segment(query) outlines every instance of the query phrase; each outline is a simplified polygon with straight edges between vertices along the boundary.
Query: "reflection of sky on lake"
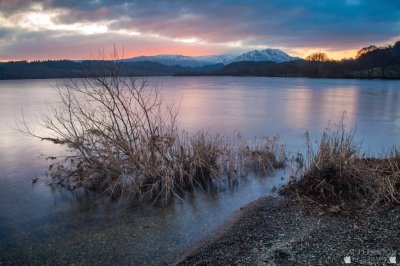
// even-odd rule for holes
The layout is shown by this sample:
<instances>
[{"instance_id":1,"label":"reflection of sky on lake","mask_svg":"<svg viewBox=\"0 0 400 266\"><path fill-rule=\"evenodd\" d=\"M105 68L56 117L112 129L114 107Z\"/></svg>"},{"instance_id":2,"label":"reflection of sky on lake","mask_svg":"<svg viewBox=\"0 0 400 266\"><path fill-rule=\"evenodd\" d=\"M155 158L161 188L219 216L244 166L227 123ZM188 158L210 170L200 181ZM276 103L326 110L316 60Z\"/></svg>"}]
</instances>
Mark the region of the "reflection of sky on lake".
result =
<instances>
[{"instance_id":1,"label":"reflection of sky on lake","mask_svg":"<svg viewBox=\"0 0 400 266\"><path fill-rule=\"evenodd\" d=\"M251 138L257 135L279 135L284 142L296 149L300 149L304 143L303 135L307 130L316 138L329 125L335 126L338 122L345 111L345 124L348 129L357 126L356 136L359 140L363 140L365 150L378 153L384 148L393 145L400 145L396 137L400 132L400 114L399 95L400 81L362 80L299 79L295 78L255 78L229 77L211 78L207 77L195 78L181 78L178 83L175 78L161 78L165 93L171 101L181 98L181 105L179 119L184 127L192 130L205 129L230 134L236 130Z\"/></svg>"},{"instance_id":2,"label":"reflection of sky on lake","mask_svg":"<svg viewBox=\"0 0 400 266\"><path fill-rule=\"evenodd\" d=\"M114 205L91 194L74 193L58 190L51 192L50 188L42 183L32 187L31 178L45 176L46 162L39 156L58 154L62 151L59 147L21 135L14 127L16 119L21 118L21 105L26 119L33 128L38 128L36 116L46 101L54 102L54 91L50 85L55 85L53 80L22 80L16 81L0 81L0 257L21 259L20 263L47 256L47 251L64 258L66 262L96 263L109 261L115 255L119 256L118 262L124 263L128 259L136 264L150 259L159 262L177 255L189 246L211 232L237 209L260 196L270 193L273 186L278 186L284 182L281 178L285 173L262 179L254 178L243 180L239 186L217 193L187 195L184 202L177 201L167 208L158 208L133 206L128 208ZM400 146L400 81L378 81L280 78L214 77L162 77L150 79L161 85L162 95L168 103L180 101L179 123L181 127L190 131L203 129L230 135L237 131L249 138L266 135L279 135L282 142L286 143L289 151L304 150L304 133L308 130L315 139L329 123L334 124L340 120L342 113L346 112L345 124L349 128L357 126L356 138L363 141L363 145L368 152L380 153L383 147ZM87 262L88 254L95 260Z\"/></svg>"}]
</instances>

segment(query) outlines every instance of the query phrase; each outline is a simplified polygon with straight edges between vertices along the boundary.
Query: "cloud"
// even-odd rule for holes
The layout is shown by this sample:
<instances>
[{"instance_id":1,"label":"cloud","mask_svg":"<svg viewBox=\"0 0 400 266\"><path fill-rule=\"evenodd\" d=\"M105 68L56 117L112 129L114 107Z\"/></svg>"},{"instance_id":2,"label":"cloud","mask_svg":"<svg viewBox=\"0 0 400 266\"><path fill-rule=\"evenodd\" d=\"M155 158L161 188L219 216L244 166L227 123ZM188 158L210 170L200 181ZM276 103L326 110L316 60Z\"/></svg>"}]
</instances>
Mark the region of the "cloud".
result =
<instances>
[{"instance_id":1,"label":"cloud","mask_svg":"<svg viewBox=\"0 0 400 266\"><path fill-rule=\"evenodd\" d=\"M12 55L17 55L17 59L21 60L48 59L84 59L97 58L98 52L104 49L106 57L111 55L111 50L115 44L119 51L125 51L120 55L124 58L129 58L134 56L151 54L155 51L160 54L167 54L176 53L177 48L182 54L192 54L197 55L208 54L216 52L222 52L224 47L212 45L198 45L194 46L190 43L178 43L172 40L167 40L154 37L132 36L128 39L123 35L112 33L102 33L90 35L65 33L58 35L52 34L52 31L38 31L34 32L26 31L18 31L16 38L20 41L4 45L5 54L0 51L0 60L9 60L16 59L9 56ZM41 41L45 38L45 42ZM92 42L96 39L96 43Z\"/></svg>"},{"instance_id":2,"label":"cloud","mask_svg":"<svg viewBox=\"0 0 400 266\"><path fill-rule=\"evenodd\" d=\"M12 36L12 32L13 32L11 28L1 28L0 26L0 39L5 39L9 37L11 34Z\"/></svg>"},{"instance_id":3,"label":"cloud","mask_svg":"<svg viewBox=\"0 0 400 266\"><path fill-rule=\"evenodd\" d=\"M398 32L400 19L400 1L379 1L375 0L365 1L297 1L251 1L237 1L231 0L225 1L195 2L177 1L135 1L128 3L120 1L105 5L100 1L58 1L48 4L54 8L67 8L74 11L63 19L68 20L100 21L105 19L114 21L113 28L121 28L156 34L172 38L191 38L196 37L208 42L225 42L241 40L255 40L267 42L276 38L280 42L288 40L288 46L290 41L298 40L302 43L313 42L326 43L325 39L335 39L342 38L354 42L362 36L369 35L369 39L379 40L389 37Z\"/></svg>"},{"instance_id":4,"label":"cloud","mask_svg":"<svg viewBox=\"0 0 400 266\"><path fill-rule=\"evenodd\" d=\"M53 1L49 0L37 1L0 0L0 20L19 21L33 13L37 12L36 23L40 25L31 24L31 28L15 23L14 31L45 31L48 36L38 41L44 42L57 36L68 34L76 34L78 44L83 33L92 33L90 39L94 45L99 42L103 32L116 39L123 39L139 47L141 43L148 46L149 40L167 45L177 46L186 42L200 51L208 43L210 51L218 51L224 46L226 50L233 49L229 44L237 44L235 50L245 50L254 47L279 47L288 50L307 48L331 50L347 50L360 48L366 45L384 43L400 36L400 1L358 0L318 1L307 0L299 1L294 0L282 1L274 0L264 1L260 0L248 1L231 0L209 1L158 0L152 1L109 1L93 0L85 1L71 0ZM49 21L46 22L46 13ZM17 38L15 42L22 41Z\"/></svg>"}]
</instances>

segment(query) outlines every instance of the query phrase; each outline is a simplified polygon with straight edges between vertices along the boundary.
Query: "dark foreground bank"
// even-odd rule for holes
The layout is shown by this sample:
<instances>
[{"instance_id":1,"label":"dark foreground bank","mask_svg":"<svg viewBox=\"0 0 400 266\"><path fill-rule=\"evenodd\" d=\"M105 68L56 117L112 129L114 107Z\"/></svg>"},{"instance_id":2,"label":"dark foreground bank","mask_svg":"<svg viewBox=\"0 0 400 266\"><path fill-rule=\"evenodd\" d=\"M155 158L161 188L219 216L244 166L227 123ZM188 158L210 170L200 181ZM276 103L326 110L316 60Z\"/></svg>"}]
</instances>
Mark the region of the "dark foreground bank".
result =
<instances>
[{"instance_id":1,"label":"dark foreground bank","mask_svg":"<svg viewBox=\"0 0 400 266\"><path fill-rule=\"evenodd\" d=\"M260 199L243 209L232 222L227 224L226 230L216 238L206 241L198 248L193 250L182 260L176 264L181 265L308 265L337 265L344 264L345 256L352 264L377 265L390 264L390 256L393 262L397 252L397 264L400 260L400 210L399 206L388 211L364 210L356 212L351 215L342 215L332 216L316 206L311 207L282 198L267 197Z\"/></svg>"}]
</instances>

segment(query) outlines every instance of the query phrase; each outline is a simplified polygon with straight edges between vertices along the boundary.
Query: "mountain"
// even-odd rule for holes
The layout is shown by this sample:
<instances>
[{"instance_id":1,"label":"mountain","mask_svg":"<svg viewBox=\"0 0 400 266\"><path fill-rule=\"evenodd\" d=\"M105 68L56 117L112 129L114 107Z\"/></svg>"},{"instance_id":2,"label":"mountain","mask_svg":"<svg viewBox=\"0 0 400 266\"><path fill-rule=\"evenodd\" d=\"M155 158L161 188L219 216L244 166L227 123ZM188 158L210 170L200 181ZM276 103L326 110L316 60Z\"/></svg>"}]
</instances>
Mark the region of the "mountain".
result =
<instances>
[{"instance_id":1,"label":"mountain","mask_svg":"<svg viewBox=\"0 0 400 266\"><path fill-rule=\"evenodd\" d=\"M375 49L363 48L356 59L319 61L302 60L296 57L292 57L281 51L276 49L255 50L238 56L230 55L218 55L193 57L178 55L145 56L122 60L119 69L120 76L259 76L282 77L300 77L331 78L400 79L400 40L392 46L381 47ZM73 61L67 60L25 61L0 62L0 80L7 79L68 78L77 78L81 77L90 70L107 75L108 71L114 67L114 61L102 60L79 60Z\"/></svg>"},{"instance_id":2,"label":"mountain","mask_svg":"<svg viewBox=\"0 0 400 266\"><path fill-rule=\"evenodd\" d=\"M142 56L132 58L123 60L125 62L135 62L146 61L155 62L171 66L176 65L188 67L199 67L207 65L223 64L225 65L229 64L233 62L250 61L270 61L279 63L288 61L301 60L297 57L292 57L282 51L278 49L269 49L271 48L263 50L256 50L245 53L237 56L230 54L224 54L205 56L194 56L172 55Z\"/></svg>"},{"instance_id":3,"label":"mountain","mask_svg":"<svg viewBox=\"0 0 400 266\"><path fill-rule=\"evenodd\" d=\"M235 57L234 55L224 54L219 55L203 56L194 56L172 55L168 55L146 56L141 56L123 60L125 62L136 62L147 61L160 63L165 65L172 66L177 65L187 67L201 67L206 65L225 64L232 62Z\"/></svg>"},{"instance_id":4,"label":"mountain","mask_svg":"<svg viewBox=\"0 0 400 266\"><path fill-rule=\"evenodd\" d=\"M221 64L219 63L225 64L225 65L233 62L236 57L235 55L229 54L222 54L218 55L202 56L195 57L196 59L196 60L204 62L209 62L209 64Z\"/></svg>"},{"instance_id":5,"label":"mountain","mask_svg":"<svg viewBox=\"0 0 400 266\"><path fill-rule=\"evenodd\" d=\"M125 62L137 62L146 61L155 62L166 65L171 66L175 65L184 66L194 67L201 66L209 64L213 64L211 63L204 62L194 59L196 58L191 56L175 55L158 55L156 56L141 56L123 60Z\"/></svg>"},{"instance_id":6,"label":"mountain","mask_svg":"<svg viewBox=\"0 0 400 266\"><path fill-rule=\"evenodd\" d=\"M245 53L236 57L233 61L234 62L251 61L269 61L278 63L291 61L300 60L300 58L296 57L289 56L289 55L278 49L274 49L268 48L269 49L261 50L256 50Z\"/></svg>"}]
</instances>

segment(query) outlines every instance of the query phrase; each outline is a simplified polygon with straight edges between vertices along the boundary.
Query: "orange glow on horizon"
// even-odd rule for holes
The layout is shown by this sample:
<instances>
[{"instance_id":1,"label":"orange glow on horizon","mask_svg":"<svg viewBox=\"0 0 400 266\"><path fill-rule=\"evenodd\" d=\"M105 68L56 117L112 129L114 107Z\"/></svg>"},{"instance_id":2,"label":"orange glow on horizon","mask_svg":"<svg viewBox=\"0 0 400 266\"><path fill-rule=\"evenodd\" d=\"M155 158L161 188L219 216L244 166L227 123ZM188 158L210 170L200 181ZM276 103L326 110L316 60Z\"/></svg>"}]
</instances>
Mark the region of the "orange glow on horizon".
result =
<instances>
[{"instance_id":1,"label":"orange glow on horizon","mask_svg":"<svg viewBox=\"0 0 400 266\"><path fill-rule=\"evenodd\" d=\"M336 50L328 50L320 48L293 48L290 54L293 56L297 56L302 58L306 58L307 56L313 54L311 53L320 52L325 53L328 57L330 59L336 60L340 60L346 58L355 58L356 54L359 49Z\"/></svg>"},{"instance_id":2,"label":"orange glow on horizon","mask_svg":"<svg viewBox=\"0 0 400 266\"><path fill-rule=\"evenodd\" d=\"M217 49L212 49L202 46L194 46L183 43L175 46L151 44L145 47L126 45L122 46L116 45L116 48L121 57L126 59L141 56L153 56L165 54L174 54L188 56L204 56L218 54L224 51ZM0 62L16 61L20 61L24 60L28 61L41 60L88 60L98 58L98 50L104 50L106 57L110 57L112 50L112 45L104 45L102 48L99 44L99 49L93 48L93 46L88 47L84 47L80 50L74 49L74 47L59 47L59 51L54 51L50 54L44 54L48 52L33 54L30 56L22 56L18 58L1 58Z\"/></svg>"},{"instance_id":3,"label":"orange glow on horizon","mask_svg":"<svg viewBox=\"0 0 400 266\"><path fill-rule=\"evenodd\" d=\"M334 51L327 51L326 53L328 57L328 58L336 60L340 60L346 58L355 58L355 57L357 53L358 49L350 49L352 50Z\"/></svg>"},{"instance_id":4,"label":"orange glow on horizon","mask_svg":"<svg viewBox=\"0 0 400 266\"><path fill-rule=\"evenodd\" d=\"M219 54L225 52L220 48L207 47L204 45L194 45L186 43L177 43L174 45L150 44L146 46L136 45L127 45L121 46L117 45L117 49L120 53L123 49L123 58L130 58L140 56L153 56L165 54L174 54L188 56L205 56ZM22 56L19 58L1 58L0 62L17 61L25 60L29 61L40 60L61 60L65 59L70 60L85 60L92 59L97 57L97 49L91 46L89 47L83 47L79 50L72 47L60 47L58 51L54 51L50 54L34 54L31 56ZM344 58L355 58L358 49L343 50L335 51L326 51L321 49L307 48L295 48L288 52L289 55L304 58L315 52L322 52L327 54L328 58L335 60L340 60ZM106 55L111 54L111 45L103 45ZM102 51L102 46L98 46ZM248 51L253 50L249 47Z\"/></svg>"}]
</instances>

